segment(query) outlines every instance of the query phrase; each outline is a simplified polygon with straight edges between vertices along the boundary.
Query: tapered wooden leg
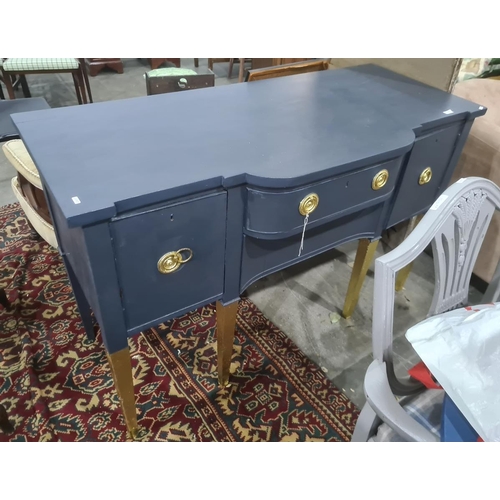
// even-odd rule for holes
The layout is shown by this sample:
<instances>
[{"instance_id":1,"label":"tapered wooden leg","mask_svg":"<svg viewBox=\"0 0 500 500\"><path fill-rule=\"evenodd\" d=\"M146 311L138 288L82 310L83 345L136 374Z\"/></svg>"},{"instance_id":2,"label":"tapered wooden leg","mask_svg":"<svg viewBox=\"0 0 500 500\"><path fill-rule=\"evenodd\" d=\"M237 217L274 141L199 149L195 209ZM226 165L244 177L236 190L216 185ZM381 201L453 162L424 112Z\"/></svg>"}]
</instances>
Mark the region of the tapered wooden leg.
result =
<instances>
[{"instance_id":1,"label":"tapered wooden leg","mask_svg":"<svg viewBox=\"0 0 500 500\"><path fill-rule=\"evenodd\" d=\"M369 239L361 239L359 242L354 264L342 314L344 318L349 318L352 314L358 302L361 289L369 267L371 265L379 240L370 241Z\"/></svg>"},{"instance_id":2,"label":"tapered wooden leg","mask_svg":"<svg viewBox=\"0 0 500 500\"><path fill-rule=\"evenodd\" d=\"M199 60L198 58L194 58L194 63L195 67L199 67Z\"/></svg>"},{"instance_id":3,"label":"tapered wooden leg","mask_svg":"<svg viewBox=\"0 0 500 500\"><path fill-rule=\"evenodd\" d=\"M108 355L108 359L110 366L114 382L120 401L127 428L132 438L136 438L138 431L137 415L135 401L131 361L129 349L128 347Z\"/></svg>"},{"instance_id":4,"label":"tapered wooden leg","mask_svg":"<svg viewBox=\"0 0 500 500\"><path fill-rule=\"evenodd\" d=\"M239 78L238 80L240 83L243 82L244 73L245 63L245 58L240 58L239 61L240 62L239 69Z\"/></svg>"},{"instance_id":5,"label":"tapered wooden leg","mask_svg":"<svg viewBox=\"0 0 500 500\"><path fill-rule=\"evenodd\" d=\"M228 75L228 79L230 79L232 76L232 72L233 68L234 60L233 58L230 58L229 63Z\"/></svg>"},{"instance_id":6,"label":"tapered wooden leg","mask_svg":"<svg viewBox=\"0 0 500 500\"><path fill-rule=\"evenodd\" d=\"M209 68L212 72L213 70L213 60L212 58L208 58L208 70Z\"/></svg>"},{"instance_id":7,"label":"tapered wooden leg","mask_svg":"<svg viewBox=\"0 0 500 500\"><path fill-rule=\"evenodd\" d=\"M217 324L217 343L218 365L218 378L220 386L225 386L229 383L230 369L236 323L239 300L225 306L221 302L217 302L216 306Z\"/></svg>"},{"instance_id":8,"label":"tapered wooden leg","mask_svg":"<svg viewBox=\"0 0 500 500\"><path fill-rule=\"evenodd\" d=\"M403 268L399 271L396 277L395 284L395 290L400 291L403 289L407 279L412 269L413 262ZM404 239L406 239L419 223L423 216L424 215L419 215L412 218L408 223L405 233Z\"/></svg>"}]
</instances>

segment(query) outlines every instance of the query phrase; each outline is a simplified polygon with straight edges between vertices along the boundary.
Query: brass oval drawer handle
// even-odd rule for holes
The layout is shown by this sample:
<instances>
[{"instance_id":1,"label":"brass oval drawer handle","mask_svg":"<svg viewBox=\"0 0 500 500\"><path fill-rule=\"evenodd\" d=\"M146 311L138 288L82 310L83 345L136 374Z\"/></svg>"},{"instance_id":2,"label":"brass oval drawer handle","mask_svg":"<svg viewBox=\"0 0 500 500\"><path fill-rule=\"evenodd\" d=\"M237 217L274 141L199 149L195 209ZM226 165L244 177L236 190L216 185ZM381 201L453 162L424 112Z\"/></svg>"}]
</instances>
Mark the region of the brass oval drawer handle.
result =
<instances>
[{"instance_id":1,"label":"brass oval drawer handle","mask_svg":"<svg viewBox=\"0 0 500 500\"><path fill-rule=\"evenodd\" d=\"M389 178L389 173L387 169L384 169L380 171L374 176L372 183L372 189L374 190L378 190L385 186Z\"/></svg>"},{"instance_id":2,"label":"brass oval drawer handle","mask_svg":"<svg viewBox=\"0 0 500 500\"><path fill-rule=\"evenodd\" d=\"M192 249L187 248L183 248L176 251L174 251L167 253L160 258L157 264L157 267L160 273L166 274L171 273L177 270L182 264L186 263L192 259L193 255ZM183 259L182 254L184 252L188 254L187 258Z\"/></svg>"},{"instance_id":3,"label":"brass oval drawer handle","mask_svg":"<svg viewBox=\"0 0 500 500\"><path fill-rule=\"evenodd\" d=\"M305 196L302 200L299 205L299 211L302 216L306 216L312 213L317 207L319 203L319 197L316 193L312 193Z\"/></svg>"},{"instance_id":4,"label":"brass oval drawer handle","mask_svg":"<svg viewBox=\"0 0 500 500\"><path fill-rule=\"evenodd\" d=\"M419 178L419 185L423 185L429 182L431 182L430 181L432 177L432 170L429 166L422 171L422 172Z\"/></svg>"}]
</instances>

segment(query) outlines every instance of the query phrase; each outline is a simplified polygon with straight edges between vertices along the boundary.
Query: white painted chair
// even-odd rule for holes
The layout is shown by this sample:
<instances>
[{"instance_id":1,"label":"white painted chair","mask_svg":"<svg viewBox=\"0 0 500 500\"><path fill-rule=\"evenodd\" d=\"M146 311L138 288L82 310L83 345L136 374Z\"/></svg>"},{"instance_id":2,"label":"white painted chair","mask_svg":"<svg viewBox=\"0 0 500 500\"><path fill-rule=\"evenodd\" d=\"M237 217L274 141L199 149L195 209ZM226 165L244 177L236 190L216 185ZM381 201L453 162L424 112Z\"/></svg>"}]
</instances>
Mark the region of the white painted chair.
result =
<instances>
[{"instance_id":1,"label":"white painted chair","mask_svg":"<svg viewBox=\"0 0 500 500\"><path fill-rule=\"evenodd\" d=\"M495 211L500 209L500 187L485 178L471 177L461 179L447 189L436 201L413 232L395 249L375 261L375 270L372 336L374 361L370 365L365 376L364 389L367 400L362 410L354 431L352 441L362 442L370 440L377 432L379 426L388 427L406 441L438 441L439 437L412 418L396 398L426 393L424 386L413 379L400 379L395 374L393 358L393 333L395 282L397 272L412 262L432 243L435 272L435 289L428 317L467 305L469 286L473 268L490 222ZM494 276L481 302L486 303L497 301L500 294L500 262Z\"/></svg>"}]
</instances>

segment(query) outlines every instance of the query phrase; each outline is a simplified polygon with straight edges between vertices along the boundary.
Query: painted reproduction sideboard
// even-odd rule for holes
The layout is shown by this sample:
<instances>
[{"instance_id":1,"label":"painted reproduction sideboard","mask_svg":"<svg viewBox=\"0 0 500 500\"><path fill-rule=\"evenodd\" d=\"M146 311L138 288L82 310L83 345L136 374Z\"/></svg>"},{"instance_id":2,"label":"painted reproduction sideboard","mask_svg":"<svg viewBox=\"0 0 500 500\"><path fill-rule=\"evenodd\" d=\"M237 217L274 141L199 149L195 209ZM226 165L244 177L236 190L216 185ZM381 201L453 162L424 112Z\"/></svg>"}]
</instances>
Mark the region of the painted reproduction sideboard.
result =
<instances>
[{"instance_id":1,"label":"painted reproduction sideboard","mask_svg":"<svg viewBox=\"0 0 500 500\"><path fill-rule=\"evenodd\" d=\"M474 119L487 111L483 107L373 65L176 93L17 114L12 118L41 175L61 251L87 333L93 337L92 310L99 323L129 431L135 434L137 423L127 338L159 323L217 300L218 380L224 385L228 381L238 297L249 285L264 276L307 259L352 239L364 241L350 288L355 306L370 250L385 229L426 211L448 184Z\"/></svg>"}]
</instances>

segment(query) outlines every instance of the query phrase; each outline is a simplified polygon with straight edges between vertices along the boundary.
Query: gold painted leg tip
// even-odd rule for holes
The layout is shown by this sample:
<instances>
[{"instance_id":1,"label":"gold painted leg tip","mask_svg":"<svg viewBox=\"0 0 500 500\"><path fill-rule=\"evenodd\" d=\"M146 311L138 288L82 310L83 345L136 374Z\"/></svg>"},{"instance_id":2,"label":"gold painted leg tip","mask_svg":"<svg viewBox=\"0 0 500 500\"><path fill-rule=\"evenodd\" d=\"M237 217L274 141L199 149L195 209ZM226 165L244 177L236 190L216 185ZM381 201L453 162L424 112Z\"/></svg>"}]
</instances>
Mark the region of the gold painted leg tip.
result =
<instances>
[{"instance_id":1,"label":"gold painted leg tip","mask_svg":"<svg viewBox=\"0 0 500 500\"><path fill-rule=\"evenodd\" d=\"M137 439L139 432L139 427L137 427L133 429L128 431L130 435L133 440Z\"/></svg>"},{"instance_id":2,"label":"gold painted leg tip","mask_svg":"<svg viewBox=\"0 0 500 500\"><path fill-rule=\"evenodd\" d=\"M342 313L342 317L345 319L350 319L353 313L353 311L347 310L343 310Z\"/></svg>"}]
</instances>

